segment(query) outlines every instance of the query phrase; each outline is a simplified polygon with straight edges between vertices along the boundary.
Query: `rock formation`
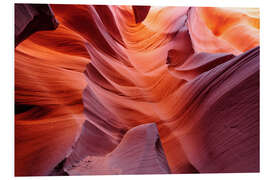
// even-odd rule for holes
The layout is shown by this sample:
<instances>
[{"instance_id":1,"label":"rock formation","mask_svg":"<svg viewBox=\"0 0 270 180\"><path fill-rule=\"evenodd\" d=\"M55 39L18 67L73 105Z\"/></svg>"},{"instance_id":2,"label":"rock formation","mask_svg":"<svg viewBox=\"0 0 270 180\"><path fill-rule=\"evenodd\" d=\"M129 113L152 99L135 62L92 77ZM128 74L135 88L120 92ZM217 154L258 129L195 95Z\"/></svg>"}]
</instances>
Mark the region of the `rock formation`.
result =
<instances>
[{"instance_id":1,"label":"rock formation","mask_svg":"<svg viewBox=\"0 0 270 180\"><path fill-rule=\"evenodd\" d=\"M28 14L32 12L24 11L31 5L25 5L19 8L15 6L16 21L15 76L15 176L44 175L72 175L194 173L255 172L259 172L259 13L258 9L202 7L165 7L86 5L61 5L53 4L47 6L46 25L44 17L34 16L35 27L29 25L32 21ZM42 14L43 10L37 9L36 14Z\"/></svg>"}]
</instances>

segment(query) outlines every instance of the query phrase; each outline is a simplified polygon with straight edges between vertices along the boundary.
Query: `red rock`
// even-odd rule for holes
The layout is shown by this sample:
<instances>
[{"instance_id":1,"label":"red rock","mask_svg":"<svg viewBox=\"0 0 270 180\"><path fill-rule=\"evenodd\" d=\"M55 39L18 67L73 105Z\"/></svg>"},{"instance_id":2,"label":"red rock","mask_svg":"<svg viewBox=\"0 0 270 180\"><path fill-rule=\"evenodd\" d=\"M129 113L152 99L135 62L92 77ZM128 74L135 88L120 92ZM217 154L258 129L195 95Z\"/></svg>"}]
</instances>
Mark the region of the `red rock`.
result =
<instances>
[{"instance_id":1,"label":"red rock","mask_svg":"<svg viewBox=\"0 0 270 180\"><path fill-rule=\"evenodd\" d=\"M139 23L143 21L146 17L150 9L150 6L132 6L133 11L135 16L135 19L136 23Z\"/></svg>"},{"instance_id":2,"label":"red rock","mask_svg":"<svg viewBox=\"0 0 270 180\"><path fill-rule=\"evenodd\" d=\"M103 157L93 157L89 156L73 167L65 170L69 175L89 175L128 174L166 174L171 173L159 138L158 131L155 124L153 123L151 124L144 124L133 128L128 131L123 138L118 146L110 153Z\"/></svg>"},{"instance_id":3,"label":"red rock","mask_svg":"<svg viewBox=\"0 0 270 180\"><path fill-rule=\"evenodd\" d=\"M57 28L58 24L57 20L56 20L52 11L51 10L50 6L45 4L15 4L15 46L16 46L25 39L32 34L37 31L44 30L53 30Z\"/></svg>"},{"instance_id":4,"label":"red rock","mask_svg":"<svg viewBox=\"0 0 270 180\"><path fill-rule=\"evenodd\" d=\"M16 106L15 125L15 175L64 175L66 170L71 174L107 174L168 173L167 166L172 173L217 172L257 172L259 168L259 113L259 26L259 17L242 10L218 8L173 7L151 7L151 11L144 11L143 21L135 23L136 14L130 6L50 5L60 25L56 30L35 32L15 48L15 102ZM156 123L164 153L161 161L152 161L160 158L153 144L159 138L151 138L157 133L149 123ZM142 162L138 157L155 157ZM135 128L139 128L139 135L131 133ZM150 151L145 152L141 149L142 145ZM153 129L145 131L138 127L143 127ZM129 147L136 147L135 152L130 150ZM142 135L150 139L143 139ZM140 163L146 165L141 167Z\"/></svg>"}]
</instances>

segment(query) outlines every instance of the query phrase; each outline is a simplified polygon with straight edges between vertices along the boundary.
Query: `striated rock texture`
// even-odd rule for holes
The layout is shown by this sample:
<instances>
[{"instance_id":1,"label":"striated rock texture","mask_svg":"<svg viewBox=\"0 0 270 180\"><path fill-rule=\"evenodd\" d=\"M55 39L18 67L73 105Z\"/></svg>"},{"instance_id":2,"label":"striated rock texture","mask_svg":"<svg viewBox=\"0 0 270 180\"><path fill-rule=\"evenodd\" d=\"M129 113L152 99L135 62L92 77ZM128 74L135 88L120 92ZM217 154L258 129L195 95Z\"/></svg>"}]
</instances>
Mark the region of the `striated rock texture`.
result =
<instances>
[{"instance_id":1,"label":"striated rock texture","mask_svg":"<svg viewBox=\"0 0 270 180\"><path fill-rule=\"evenodd\" d=\"M130 174L166 174L170 173L169 167L161 145L157 128L155 124L151 123L152 124L145 124L137 126L129 130L122 139L119 145L111 152L103 157L95 157L89 156L73 167L66 170L69 175L95 175Z\"/></svg>"},{"instance_id":2,"label":"striated rock texture","mask_svg":"<svg viewBox=\"0 0 270 180\"><path fill-rule=\"evenodd\" d=\"M128 174L191 173L259 172L259 20L259 9L199 7L154 7L132 6L80 5L60 5L52 4L50 7L59 25L55 30L35 32L15 48L15 144L15 175L71 175Z\"/></svg>"},{"instance_id":3,"label":"striated rock texture","mask_svg":"<svg viewBox=\"0 0 270 180\"><path fill-rule=\"evenodd\" d=\"M181 123L175 121L173 126L178 126L174 134L177 136L190 163L201 173L218 172L259 172L259 48L257 47L218 66L202 74L191 81L184 86L183 97L187 98L181 102L187 107L182 116ZM181 130L187 132L179 132ZM192 105L187 105L192 102Z\"/></svg>"}]
</instances>

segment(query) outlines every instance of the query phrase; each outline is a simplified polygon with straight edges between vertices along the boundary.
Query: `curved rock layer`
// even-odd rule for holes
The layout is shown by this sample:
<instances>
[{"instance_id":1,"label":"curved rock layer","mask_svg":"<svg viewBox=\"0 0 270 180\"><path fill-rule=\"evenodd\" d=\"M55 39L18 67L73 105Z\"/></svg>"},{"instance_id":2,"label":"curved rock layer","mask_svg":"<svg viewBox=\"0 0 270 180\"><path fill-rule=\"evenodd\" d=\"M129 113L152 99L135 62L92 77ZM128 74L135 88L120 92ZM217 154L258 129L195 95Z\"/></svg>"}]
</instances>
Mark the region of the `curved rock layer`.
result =
<instances>
[{"instance_id":1,"label":"curved rock layer","mask_svg":"<svg viewBox=\"0 0 270 180\"><path fill-rule=\"evenodd\" d=\"M221 172L259 172L259 13L257 9L189 7L135 7L127 6L49 5L59 23L57 30L36 32L16 47L15 52L15 103L17 111L15 117L15 175L57 175L57 169L65 170L72 175L101 174L115 174ZM164 152L157 150L154 145L159 134ZM150 151L142 151L137 145L143 146ZM153 169L147 169L149 164L153 164ZM141 138L142 132L148 134ZM157 152L161 153L150 158Z\"/></svg>"},{"instance_id":2,"label":"curved rock layer","mask_svg":"<svg viewBox=\"0 0 270 180\"><path fill-rule=\"evenodd\" d=\"M43 4L15 4L15 46L16 46L25 39L32 34L37 31L46 30L53 30L57 28L58 24L51 9L49 5Z\"/></svg>"},{"instance_id":3,"label":"curved rock layer","mask_svg":"<svg viewBox=\"0 0 270 180\"><path fill-rule=\"evenodd\" d=\"M71 168L66 170L69 175L102 175L125 174L166 174L170 173L170 170L160 142L158 131L156 126L154 123L150 123L137 126L129 130L122 139L119 145L110 153L103 157L97 157L89 156Z\"/></svg>"}]
</instances>

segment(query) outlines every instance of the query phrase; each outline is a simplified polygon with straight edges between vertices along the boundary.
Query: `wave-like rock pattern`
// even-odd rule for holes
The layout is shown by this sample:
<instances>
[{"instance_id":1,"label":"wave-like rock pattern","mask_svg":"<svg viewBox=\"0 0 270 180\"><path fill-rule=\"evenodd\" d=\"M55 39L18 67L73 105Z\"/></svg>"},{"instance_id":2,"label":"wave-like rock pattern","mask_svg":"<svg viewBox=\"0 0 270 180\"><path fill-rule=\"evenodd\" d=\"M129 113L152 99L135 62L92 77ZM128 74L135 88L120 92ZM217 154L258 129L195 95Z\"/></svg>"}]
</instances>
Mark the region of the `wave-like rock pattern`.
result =
<instances>
[{"instance_id":1,"label":"wave-like rock pattern","mask_svg":"<svg viewBox=\"0 0 270 180\"><path fill-rule=\"evenodd\" d=\"M22 108L15 116L16 126L15 155L16 175L57 175L57 171L70 170L69 174L127 174L146 173L145 171L128 170L128 164L138 170L142 169L137 163L138 154L124 152L140 143L151 144L152 140L130 137L128 143L123 143L131 131L139 127L147 127L144 132L153 132L146 124L155 123L158 129L154 134L159 134L164 153L162 162L168 162L165 173L242 172L259 172L259 15L256 9L180 7L106 6L70 5L50 5L60 26L56 30L36 32L16 47L15 52L15 97L16 105ZM158 168L150 169L147 173L163 173L164 168ZM120 159L123 155L127 156L126 162ZM153 161L158 163L159 156L155 156ZM139 152L141 148L133 148Z\"/></svg>"},{"instance_id":2,"label":"wave-like rock pattern","mask_svg":"<svg viewBox=\"0 0 270 180\"><path fill-rule=\"evenodd\" d=\"M170 173L170 170L160 142L158 131L156 126L154 123L150 123L137 126L129 130L122 139L119 145L110 153L103 157L97 157L89 156L81 161L77 164L70 168L65 170L69 175L101 175L124 174L166 174Z\"/></svg>"}]
</instances>

